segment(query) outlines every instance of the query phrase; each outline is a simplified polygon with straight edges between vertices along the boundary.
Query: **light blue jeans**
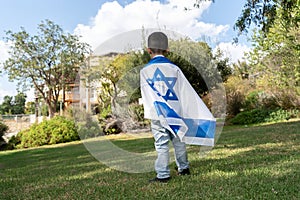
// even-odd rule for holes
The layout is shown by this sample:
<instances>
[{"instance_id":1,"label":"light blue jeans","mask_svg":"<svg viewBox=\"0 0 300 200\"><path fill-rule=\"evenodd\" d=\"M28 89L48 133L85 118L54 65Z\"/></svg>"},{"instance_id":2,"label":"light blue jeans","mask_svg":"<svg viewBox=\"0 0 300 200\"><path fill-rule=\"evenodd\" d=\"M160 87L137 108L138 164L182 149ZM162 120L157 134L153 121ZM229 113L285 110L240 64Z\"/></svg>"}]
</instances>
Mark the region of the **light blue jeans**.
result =
<instances>
[{"instance_id":1,"label":"light blue jeans","mask_svg":"<svg viewBox=\"0 0 300 200\"><path fill-rule=\"evenodd\" d=\"M151 129L154 136L155 142L154 141L156 152L157 150L157 158L155 162L155 170L157 174L157 178L165 178L170 177L169 160L169 140L171 140L175 151L175 159L178 170L180 172L184 169L189 168L189 164L188 161L186 148L185 143L181 142L179 138L180 137L174 137L172 133L166 129L161 126L160 121L156 120L152 120L151 123Z\"/></svg>"}]
</instances>

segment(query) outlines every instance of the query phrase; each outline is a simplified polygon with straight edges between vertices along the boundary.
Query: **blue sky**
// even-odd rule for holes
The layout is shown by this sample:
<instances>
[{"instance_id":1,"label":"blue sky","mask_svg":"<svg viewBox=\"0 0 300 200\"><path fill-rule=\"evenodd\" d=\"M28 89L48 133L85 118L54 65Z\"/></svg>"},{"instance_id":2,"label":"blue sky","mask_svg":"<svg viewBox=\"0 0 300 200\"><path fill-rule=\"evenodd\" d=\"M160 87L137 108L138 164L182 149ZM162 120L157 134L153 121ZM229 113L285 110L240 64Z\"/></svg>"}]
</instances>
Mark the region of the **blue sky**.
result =
<instances>
[{"instance_id":1,"label":"blue sky","mask_svg":"<svg viewBox=\"0 0 300 200\"><path fill-rule=\"evenodd\" d=\"M111 35L137 28L145 27L158 24L183 33L195 39L206 37L212 38L214 45L229 52L228 56L232 56L234 62L238 53L239 56L249 45L242 39L238 47L233 47L231 43L236 34L233 30L234 23L241 13L245 0L215 0L215 3L207 3L199 9L194 9L188 12L182 11L184 6L191 6L194 0L167 0L158 2L154 2L149 0L127 1L118 1L118 2L98 0L0 0L0 62L3 62L7 57L7 45L4 41L5 31L10 30L14 32L19 31L21 26L31 34L35 34L37 25L43 20L49 19L60 25L67 32L83 35L83 40L95 47L105 39L108 39ZM0 103L5 95L16 96L16 83L10 83L5 75L0 75ZM103 37L103 40L98 39Z\"/></svg>"}]
</instances>

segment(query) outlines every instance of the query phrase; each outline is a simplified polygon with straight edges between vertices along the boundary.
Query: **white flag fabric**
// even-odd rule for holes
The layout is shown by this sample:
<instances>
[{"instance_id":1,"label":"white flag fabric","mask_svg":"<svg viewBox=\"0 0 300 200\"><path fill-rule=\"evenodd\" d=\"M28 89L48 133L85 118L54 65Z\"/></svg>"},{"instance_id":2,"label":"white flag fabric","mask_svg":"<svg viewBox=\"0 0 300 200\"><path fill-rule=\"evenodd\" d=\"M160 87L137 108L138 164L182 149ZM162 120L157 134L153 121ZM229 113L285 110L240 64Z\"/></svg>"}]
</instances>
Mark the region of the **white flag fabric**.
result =
<instances>
[{"instance_id":1,"label":"white flag fabric","mask_svg":"<svg viewBox=\"0 0 300 200\"><path fill-rule=\"evenodd\" d=\"M214 146L214 137L216 125L216 120L185 77L180 69L166 58L162 56L156 56L140 71L141 91L144 108L144 117L148 119L159 120L163 127L169 130L174 135L179 137L181 141L187 144L210 146Z\"/></svg>"}]
</instances>

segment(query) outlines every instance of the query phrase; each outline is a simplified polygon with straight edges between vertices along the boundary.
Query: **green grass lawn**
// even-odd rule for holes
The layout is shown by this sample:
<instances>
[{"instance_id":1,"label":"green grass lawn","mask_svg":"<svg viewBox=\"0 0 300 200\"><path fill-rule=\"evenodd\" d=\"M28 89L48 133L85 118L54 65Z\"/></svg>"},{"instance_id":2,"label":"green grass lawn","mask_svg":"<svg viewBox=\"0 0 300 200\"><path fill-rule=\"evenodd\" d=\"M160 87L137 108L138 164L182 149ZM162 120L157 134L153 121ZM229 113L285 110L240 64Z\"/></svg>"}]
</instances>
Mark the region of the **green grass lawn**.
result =
<instances>
[{"instance_id":1,"label":"green grass lawn","mask_svg":"<svg viewBox=\"0 0 300 200\"><path fill-rule=\"evenodd\" d=\"M189 146L188 151L192 175L180 177L172 170L172 179L168 184L159 183L148 183L148 180L155 176L155 172L141 173L129 173L113 170L102 164L89 153L81 142L76 142L30 149L0 152L0 199L114 199L227 199L300 199L300 121L259 126L243 127L225 127L215 147L207 155L203 157L203 149L198 146ZM122 135L110 137L117 146L135 152L142 152L153 151L153 138L149 137L132 139ZM175 164L171 163L171 169L175 168Z\"/></svg>"}]
</instances>

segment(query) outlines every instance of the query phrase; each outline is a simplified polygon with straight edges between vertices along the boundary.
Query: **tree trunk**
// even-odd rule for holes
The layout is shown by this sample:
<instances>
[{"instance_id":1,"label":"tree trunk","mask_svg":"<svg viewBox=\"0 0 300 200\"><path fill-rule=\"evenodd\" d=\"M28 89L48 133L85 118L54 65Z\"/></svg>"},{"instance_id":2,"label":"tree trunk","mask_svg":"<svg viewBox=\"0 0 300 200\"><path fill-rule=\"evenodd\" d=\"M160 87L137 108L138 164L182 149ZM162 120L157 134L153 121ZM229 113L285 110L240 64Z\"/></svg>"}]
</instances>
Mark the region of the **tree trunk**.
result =
<instances>
[{"instance_id":1,"label":"tree trunk","mask_svg":"<svg viewBox=\"0 0 300 200\"><path fill-rule=\"evenodd\" d=\"M47 103L48 107L49 116L50 118L54 117L56 111L56 106L56 105L51 104L53 103ZM54 106L55 106L54 108L53 106Z\"/></svg>"},{"instance_id":2,"label":"tree trunk","mask_svg":"<svg viewBox=\"0 0 300 200\"><path fill-rule=\"evenodd\" d=\"M52 101L53 97L52 99L52 91L51 88L48 92L48 97L47 102L46 100L48 106L49 116L50 118L54 117L56 110L56 103L57 103L56 101Z\"/></svg>"},{"instance_id":3,"label":"tree trunk","mask_svg":"<svg viewBox=\"0 0 300 200\"><path fill-rule=\"evenodd\" d=\"M35 122L38 123L38 119L39 115L38 117L39 111L39 106L38 97L35 97Z\"/></svg>"}]
</instances>

